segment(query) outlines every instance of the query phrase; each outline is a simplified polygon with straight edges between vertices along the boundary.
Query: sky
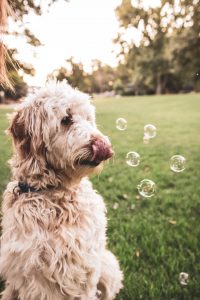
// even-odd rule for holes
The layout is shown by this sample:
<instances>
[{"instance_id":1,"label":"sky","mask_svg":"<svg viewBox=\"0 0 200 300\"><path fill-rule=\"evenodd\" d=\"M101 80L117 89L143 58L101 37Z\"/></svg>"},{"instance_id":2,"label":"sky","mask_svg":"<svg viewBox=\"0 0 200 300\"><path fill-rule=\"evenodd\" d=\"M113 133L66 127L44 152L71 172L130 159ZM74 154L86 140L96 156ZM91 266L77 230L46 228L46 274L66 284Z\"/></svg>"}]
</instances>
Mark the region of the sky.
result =
<instances>
[{"instance_id":1,"label":"sky","mask_svg":"<svg viewBox=\"0 0 200 300\"><path fill-rule=\"evenodd\" d=\"M11 47L17 47L19 51L18 58L33 65L36 71L35 77L24 77L28 84L39 86L45 83L47 75L61 66L65 66L65 60L73 55L76 62L82 62L86 71L90 71L91 61L94 59L98 59L107 64L114 66L117 64L116 56L117 46L113 44L113 40L116 36L119 29L119 25L115 13L115 9L121 2L121 0L71 0L67 2L60 0L52 5L48 12L43 13L42 16L37 16L32 13L24 18L24 23L35 35L42 42L43 46L34 49L27 44L23 38L8 38L8 42ZM140 35L137 31L131 32L133 40L139 41ZM145 5L155 5L160 0L145 0ZM41 0L42 5L45 12L45 0ZM14 29L16 25L12 23L9 28ZM130 39L130 34L127 38Z\"/></svg>"}]
</instances>

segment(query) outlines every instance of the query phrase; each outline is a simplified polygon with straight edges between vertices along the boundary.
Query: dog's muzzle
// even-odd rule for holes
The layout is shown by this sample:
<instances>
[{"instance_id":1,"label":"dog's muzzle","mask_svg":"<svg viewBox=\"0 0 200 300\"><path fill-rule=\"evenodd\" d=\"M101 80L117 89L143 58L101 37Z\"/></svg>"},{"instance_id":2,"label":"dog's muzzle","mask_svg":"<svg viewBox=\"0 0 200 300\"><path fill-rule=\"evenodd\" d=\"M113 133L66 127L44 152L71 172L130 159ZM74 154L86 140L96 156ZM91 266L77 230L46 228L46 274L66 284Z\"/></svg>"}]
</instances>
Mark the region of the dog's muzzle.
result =
<instances>
[{"instance_id":1,"label":"dog's muzzle","mask_svg":"<svg viewBox=\"0 0 200 300\"><path fill-rule=\"evenodd\" d=\"M90 148L91 156L87 159L80 161L79 162L80 165L87 165L93 167L94 167L98 166L101 162L106 160L112 157L114 153L114 152L110 143L102 138L96 138L92 140L90 144Z\"/></svg>"}]
</instances>

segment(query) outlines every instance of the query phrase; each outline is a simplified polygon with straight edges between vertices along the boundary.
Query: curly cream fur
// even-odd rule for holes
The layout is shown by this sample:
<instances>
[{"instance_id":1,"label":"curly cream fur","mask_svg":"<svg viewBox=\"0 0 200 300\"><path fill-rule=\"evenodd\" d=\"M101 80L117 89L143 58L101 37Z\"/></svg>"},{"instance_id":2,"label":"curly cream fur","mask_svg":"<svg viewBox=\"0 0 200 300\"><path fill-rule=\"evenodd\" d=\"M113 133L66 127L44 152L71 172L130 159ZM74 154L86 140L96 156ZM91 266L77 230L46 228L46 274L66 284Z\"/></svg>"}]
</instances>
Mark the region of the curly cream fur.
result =
<instances>
[{"instance_id":1,"label":"curly cream fur","mask_svg":"<svg viewBox=\"0 0 200 300\"><path fill-rule=\"evenodd\" d=\"M13 137L15 148L15 154L10 162L13 176L13 181L9 183L4 194L2 208L3 215L2 226L3 230L1 242L0 273L6 281L6 287L1 299L8 300L76 300L96 300L97 288L102 291L101 299L108 300L114 299L122 286L122 276L117 259L106 249L106 209L102 197L94 190L87 176L102 169L102 163L96 167L83 166L78 164L80 160L90 157L91 153L88 146L92 138L96 137L109 141L96 127L95 120L94 108L90 103L88 96L72 88L64 82L60 83L51 82L43 89L23 103L14 117L9 131ZM41 190L37 192L20 193L18 186L19 181L25 182L31 186ZM73 125L66 127L61 126L61 120L66 114L73 117Z\"/></svg>"}]
</instances>

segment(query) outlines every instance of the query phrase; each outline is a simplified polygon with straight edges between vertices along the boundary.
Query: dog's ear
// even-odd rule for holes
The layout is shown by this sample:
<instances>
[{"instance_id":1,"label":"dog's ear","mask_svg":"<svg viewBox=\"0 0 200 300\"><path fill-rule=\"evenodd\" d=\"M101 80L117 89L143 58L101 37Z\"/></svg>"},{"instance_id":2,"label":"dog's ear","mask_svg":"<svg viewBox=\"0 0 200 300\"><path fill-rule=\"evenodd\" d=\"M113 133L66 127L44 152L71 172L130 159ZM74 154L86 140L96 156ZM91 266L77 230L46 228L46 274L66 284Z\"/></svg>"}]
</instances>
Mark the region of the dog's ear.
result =
<instances>
[{"instance_id":1,"label":"dog's ear","mask_svg":"<svg viewBox=\"0 0 200 300\"><path fill-rule=\"evenodd\" d=\"M8 132L13 138L15 147L20 159L23 164L24 170L24 174L30 175L37 175L42 173L45 167L46 163L46 157L45 146L41 135L42 129L42 125L40 116L32 112L27 109L25 111L24 109L15 114L12 120L10 128L9 127Z\"/></svg>"},{"instance_id":2,"label":"dog's ear","mask_svg":"<svg viewBox=\"0 0 200 300\"><path fill-rule=\"evenodd\" d=\"M25 123L25 119L22 111L18 111L20 112L17 112L12 120L10 128L8 130L8 134L9 132L12 136L14 141L15 146L24 160L25 160L30 153L31 143L31 137L26 128Z\"/></svg>"},{"instance_id":3,"label":"dog's ear","mask_svg":"<svg viewBox=\"0 0 200 300\"><path fill-rule=\"evenodd\" d=\"M25 128L24 119L22 119L22 116L20 112L16 112L11 122L11 125L9 129L8 127L8 133L11 133L14 139L14 141L19 141L23 139L25 131Z\"/></svg>"}]
</instances>

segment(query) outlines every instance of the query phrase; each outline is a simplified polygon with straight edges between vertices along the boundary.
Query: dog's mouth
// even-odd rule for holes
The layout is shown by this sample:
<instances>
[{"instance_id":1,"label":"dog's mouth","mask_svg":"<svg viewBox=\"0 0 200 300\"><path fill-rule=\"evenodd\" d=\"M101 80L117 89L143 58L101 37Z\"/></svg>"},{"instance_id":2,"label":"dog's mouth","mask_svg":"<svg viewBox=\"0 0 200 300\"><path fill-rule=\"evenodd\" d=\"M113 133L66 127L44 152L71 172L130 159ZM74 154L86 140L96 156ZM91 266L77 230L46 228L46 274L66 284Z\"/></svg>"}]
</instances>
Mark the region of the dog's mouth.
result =
<instances>
[{"instance_id":1,"label":"dog's mouth","mask_svg":"<svg viewBox=\"0 0 200 300\"><path fill-rule=\"evenodd\" d=\"M97 167L99 165L104 161L105 161L113 156L114 153L112 149L111 144L107 143L105 140L101 139L94 139L91 143L88 148L90 153L88 157L81 159L77 160L77 164L81 166L93 167Z\"/></svg>"},{"instance_id":2,"label":"dog's mouth","mask_svg":"<svg viewBox=\"0 0 200 300\"><path fill-rule=\"evenodd\" d=\"M83 161L78 161L77 164L81 166L96 167L102 162L100 161L94 161L90 160L92 161L88 160L81 160Z\"/></svg>"}]
</instances>

